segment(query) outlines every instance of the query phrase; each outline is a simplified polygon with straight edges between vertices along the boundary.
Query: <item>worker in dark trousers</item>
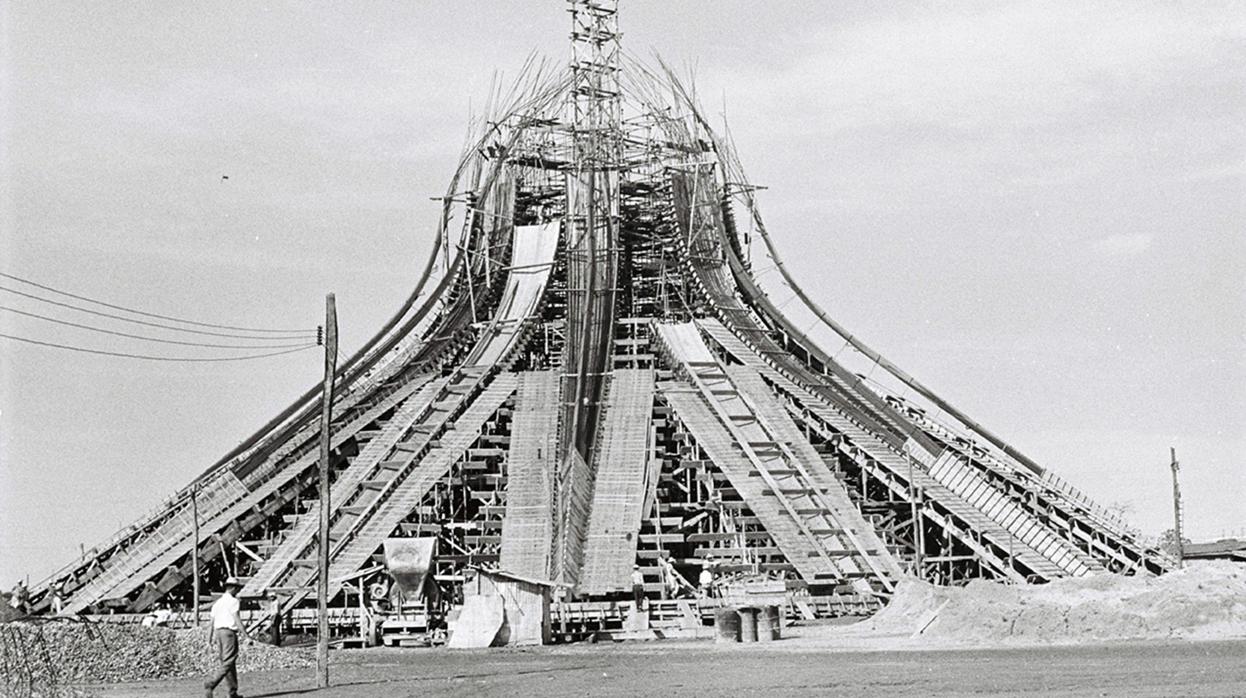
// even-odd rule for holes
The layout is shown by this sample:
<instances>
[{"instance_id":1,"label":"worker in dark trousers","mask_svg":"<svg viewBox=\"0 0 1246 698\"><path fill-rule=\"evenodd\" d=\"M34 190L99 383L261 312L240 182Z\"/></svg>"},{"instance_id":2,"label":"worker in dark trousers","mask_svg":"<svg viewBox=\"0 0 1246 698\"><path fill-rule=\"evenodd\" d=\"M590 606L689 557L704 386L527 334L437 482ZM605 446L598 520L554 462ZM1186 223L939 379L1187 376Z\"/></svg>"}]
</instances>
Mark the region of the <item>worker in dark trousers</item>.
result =
<instances>
[{"instance_id":1,"label":"worker in dark trousers","mask_svg":"<svg viewBox=\"0 0 1246 698\"><path fill-rule=\"evenodd\" d=\"M270 630L269 643L279 648L282 644L282 637L283 619L280 598L275 594L269 596L270 624Z\"/></svg>"},{"instance_id":2,"label":"worker in dark trousers","mask_svg":"<svg viewBox=\"0 0 1246 698\"><path fill-rule=\"evenodd\" d=\"M210 646L214 645L221 665L205 681L205 697L211 698L217 685L224 679L230 698L238 698L238 683L236 667L238 652L238 636L242 635L250 643L255 642L240 619L240 605L237 595L243 586L236 577L230 576L224 583L225 593L211 606L211 618L209 640Z\"/></svg>"},{"instance_id":3,"label":"worker in dark trousers","mask_svg":"<svg viewBox=\"0 0 1246 698\"><path fill-rule=\"evenodd\" d=\"M644 577L638 565L634 565L631 577L634 606L634 610L642 610L645 598L644 593Z\"/></svg>"}]
</instances>

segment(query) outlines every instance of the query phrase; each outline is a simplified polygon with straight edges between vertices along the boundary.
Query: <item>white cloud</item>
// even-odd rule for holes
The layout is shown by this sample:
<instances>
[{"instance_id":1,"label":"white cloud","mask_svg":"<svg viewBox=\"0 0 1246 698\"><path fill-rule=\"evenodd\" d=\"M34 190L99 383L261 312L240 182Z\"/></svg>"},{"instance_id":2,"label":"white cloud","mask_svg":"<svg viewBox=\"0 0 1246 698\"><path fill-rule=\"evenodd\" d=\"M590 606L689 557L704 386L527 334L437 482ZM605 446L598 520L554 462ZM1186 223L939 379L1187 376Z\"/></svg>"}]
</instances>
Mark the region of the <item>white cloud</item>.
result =
<instances>
[{"instance_id":1,"label":"white cloud","mask_svg":"<svg viewBox=\"0 0 1246 698\"><path fill-rule=\"evenodd\" d=\"M1071 114L1095 116L1110 109L1118 92L1140 99L1214 70L1223 73L1239 60L1236 48L1246 30L1245 14L1228 9L1147 4L1113 4L1055 8L1039 5L969 5L953 11L918 11L822 29L815 51L795 56L780 74L772 70L737 71L731 75L729 95L752 95L754 104L797 99L803 108L818 113L818 127L848 128L900 122L937 123L965 129L992 127L1002 121L1039 126L1061 123ZM748 102L737 108L747 120L751 115Z\"/></svg>"},{"instance_id":2,"label":"white cloud","mask_svg":"<svg viewBox=\"0 0 1246 698\"><path fill-rule=\"evenodd\" d=\"M1149 234L1139 233L1131 234L1117 234L1092 242L1092 250L1101 256L1114 258L1133 256L1144 252L1152 246L1153 236Z\"/></svg>"},{"instance_id":3,"label":"white cloud","mask_svg":"<svg viewBox=\"0 0 1246 698\"><path fill-rule=\"evenodd\" d=\"M1227 164L1201 168L1182 177L1182 181L1189 182L1197 182L1214 181L1226 179L1241 179L1246 177L1246 160Z\"/></svg>"}]
</instances>

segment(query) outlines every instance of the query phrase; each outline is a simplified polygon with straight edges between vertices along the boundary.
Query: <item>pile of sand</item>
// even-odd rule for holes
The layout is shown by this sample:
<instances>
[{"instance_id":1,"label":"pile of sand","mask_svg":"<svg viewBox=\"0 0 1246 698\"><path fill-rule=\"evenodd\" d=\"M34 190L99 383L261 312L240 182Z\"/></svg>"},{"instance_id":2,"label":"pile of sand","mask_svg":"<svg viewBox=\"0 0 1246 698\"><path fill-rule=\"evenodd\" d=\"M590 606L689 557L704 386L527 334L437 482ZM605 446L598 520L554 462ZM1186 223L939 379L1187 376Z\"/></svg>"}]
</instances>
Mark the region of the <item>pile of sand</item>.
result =
<instances>
[{"instance_id":1,"label":"pile of sand","mask_svg":"<svg viewBox=\"0 0 1246 698\"><path fill-rule=\"evenodd\" d=\"M904 636L948 644L1062 644L1114 640L1153 639L1225 639L1246 637L1246 566L1228 562L1199 564L1157 577L1128 577L1105 573L1079 578L1062 579L1043 585L1008 585L976 580L963 587L939 587L912 579L901 583L889 604L871 619L850 627L849 633L858 636Z\"/></svg>"}]
</instances>

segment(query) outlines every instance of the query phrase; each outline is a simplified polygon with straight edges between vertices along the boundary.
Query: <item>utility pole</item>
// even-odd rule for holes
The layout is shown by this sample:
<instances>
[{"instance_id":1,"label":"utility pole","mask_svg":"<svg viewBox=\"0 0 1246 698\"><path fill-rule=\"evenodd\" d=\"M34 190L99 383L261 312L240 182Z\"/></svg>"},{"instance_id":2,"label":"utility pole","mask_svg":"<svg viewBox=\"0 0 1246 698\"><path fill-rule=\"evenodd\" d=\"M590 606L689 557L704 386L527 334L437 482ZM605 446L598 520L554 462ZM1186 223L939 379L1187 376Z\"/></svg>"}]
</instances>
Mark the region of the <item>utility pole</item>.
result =
<instances>
[{"instance_id":1,"label":"utility pole","mask_svg":"<svg viewBox=\"0 0 1246 698\"><path fill-rule=\"evenodd\" d=\"M201 592L200 583L199 556L199 522L197 506L197 495L198 483L192 485L190 493L190 500L192 512L192 525L193 537L192 560L194 626L198 627L200 620L200 596Z\"/></svg>"},{"instance_id":2,"label":"utility pole","mask_svg":"<svg viewBox=\"0 0 1246 698\"><path fill-rule=\"evenodd\" d=\"M331 440L331 423L337 348L337 324L334 293L326 295L326 309L324 375L320 440L319 489L318 581L317 588L318 612L317 670L318 686L324 688L329 686L328 655L329 629L327 604L329 561L329 509L330 505L329 468Z\"/></svg>"},{"instance_id":3,"label":"utility pole","mask_svg":"<svg viewBox=\"0 0 1246 698\"><path fill-rule=\"evenodd\" d=\"M1170 466L1172 474L1173 488L1174 523L1174 533L1178 566L1184 566L1184 546L1182 526L1182 508L1178 477L1180 466L1175 453L1175 447L1170 447L1170 453L1171 459Z\"/></svg>"}]
</instances>

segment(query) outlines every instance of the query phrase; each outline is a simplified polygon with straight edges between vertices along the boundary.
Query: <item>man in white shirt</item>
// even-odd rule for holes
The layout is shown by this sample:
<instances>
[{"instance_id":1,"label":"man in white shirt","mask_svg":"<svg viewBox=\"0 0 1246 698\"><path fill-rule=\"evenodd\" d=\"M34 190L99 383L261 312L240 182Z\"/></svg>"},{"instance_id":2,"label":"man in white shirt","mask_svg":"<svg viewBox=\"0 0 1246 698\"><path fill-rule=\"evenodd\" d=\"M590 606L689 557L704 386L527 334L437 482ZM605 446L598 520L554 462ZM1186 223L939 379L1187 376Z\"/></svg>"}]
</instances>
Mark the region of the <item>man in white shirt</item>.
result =
<instances>
[{"instance_id":1,"label":"man in white shirt","mask_svg":"<svg viewBox=\"0 0 1246 698\"><path fill-rule=\"evenodd\" d=\"M715 577L713 569L715 562L711 555L703 564L699 577L698 582L702 596L706 598L711 598L714 594L713 586Z\"/></svg>"},{"instance_id":2,"label":"man in white shirt","mask_svg":"<svg viewBox=\"0 0 1246 698\"><path fill-rule=\"evenodd\" d=\"M645 590L644 588L645 582L644 576L638 564L634 564L631 576L634 610L642 610L645 598L644 594Z\"/></svg>"},{"instance_id":3,"label":"man in white shirt","mask_svg":"<svg viewBox=\"0 0 1246 698\"><path fill-rule=\"evenodd\" d=\"M250 642L255 642L240 619L240 604L236 594L243 588L240 580L231 576L224 583L225 592L211 607L211 619L209 637L209 645L214 644L217 650L220 666L205 682L205 696L211 698L217 685L224 679L230 698L238 698L238 685L236 667L238 651L238 635L242 634Z\"/></svg>"},{"instance_id":4,"label":"man in white shirt","mask_svg":"<svg viewBox=\"0 0 1246 698\"><path fill-rule=\"evenodd\" d=\"M59 616L63 613L64 607L64 583L58 580L52 588L51 608L53 615Z\"/></svg>"}]
</instances>

